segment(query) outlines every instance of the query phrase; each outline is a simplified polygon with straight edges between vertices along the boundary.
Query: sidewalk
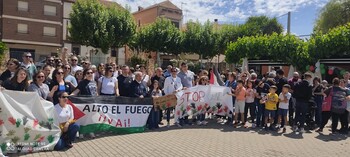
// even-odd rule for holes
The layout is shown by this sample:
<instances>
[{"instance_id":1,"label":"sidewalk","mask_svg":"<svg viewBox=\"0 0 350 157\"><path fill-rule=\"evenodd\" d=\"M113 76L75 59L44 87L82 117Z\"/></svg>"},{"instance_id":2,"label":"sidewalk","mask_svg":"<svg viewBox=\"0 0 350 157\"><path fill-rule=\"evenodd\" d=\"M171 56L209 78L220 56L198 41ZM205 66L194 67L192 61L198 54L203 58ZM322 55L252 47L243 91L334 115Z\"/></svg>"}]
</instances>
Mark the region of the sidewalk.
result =
<instances>
[{"instance_id":1,"label":"sidewalk","mask_svg":"<svg viewBox=\"0 0 350 157\"><path fill-rule=\"evenodd\" d=\"M297 135L291 131L289 126L286 134L281 134L271 131L268 132L260 129L253 129L237 128L235 129L231 126L218 124L215 120L210 120L207 126L198 126L194 125L181 127L173 126L169 128L162 126L159 130L147 131L145 133L122 135L103 134L94 139L85 138L84 140L79 139L72 149L59 152L56 151L35 153L24 155L29 157L34 156L46 157L47 156L85 156L97 156L101 157L108 156L143 156L147 157L154 156L206 156L211 157L218 156L222 157L235 156L264 156L268 157L287 156L304 156L308 157L337 156L349 156L350 152L350 142L345 135L329 135L329 128L325 128L324 135L314 132L315 131Z\"/></svg>"}]
</instances>

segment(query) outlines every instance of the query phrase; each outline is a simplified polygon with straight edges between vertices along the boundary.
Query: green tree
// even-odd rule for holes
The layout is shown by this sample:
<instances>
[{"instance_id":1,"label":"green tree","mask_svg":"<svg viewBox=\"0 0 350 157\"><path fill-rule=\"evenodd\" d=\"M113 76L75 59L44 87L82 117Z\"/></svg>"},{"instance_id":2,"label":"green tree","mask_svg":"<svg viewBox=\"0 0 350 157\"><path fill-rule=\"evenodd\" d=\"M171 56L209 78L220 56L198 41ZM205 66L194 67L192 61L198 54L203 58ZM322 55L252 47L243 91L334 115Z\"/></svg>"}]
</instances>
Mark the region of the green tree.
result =
<instances>
[{"instance_id":1,"label":"green tree","mask_svg":"<svg viewBox=\"0 0 350 157\"><path fill-rule=\"evenodd\" d=\"M236 42L232 42L228 47L226 54L226 61L229 63L238 63L241 58L255 59L259 59L264 58L273 61L277 61L286 63L291 64L295 66L302 66L306 65L310 62L310 58L307 52L307 43L296 37L292 35L285 35L274 33L269 36L265 35L261 36L254 36L239 38Z\"/></svg>"},{"instance_id":2,"label":"green tree","mask_svg":"<svg viewBox=\"0 0 350 157\"><path fill-rule=\"evenodd\" d=\"M314 31L316 32L327 33L330 29L347 23L350 22L350 0L331 0L322 8L319 14L319 16L314 27Z\"/></svg>"},{"instance_id":3,"label":"green tree","mask_svg":"<svg viewBox=\"0 0 350 157\"><path fill-rule=\"evenodd\" d=\"M111 42L112 40L111 46L114 47L120 47L131 42L136 32L136 25L134 20L133 17L129 11L122 8L116 5L111 5L113 6L109 6L107 10L108 10L109 16L106 26L109 33L109 38Z\"/></svg>"},{"instance_id":4,"label":"green tree","mask_svg":"<svg viewBox=\"0 0 350 157\"><path fill-rule=\"evenodd\" d=\"M71 24L69 28L70 34L71 34L70 38L73 42L84 45L88 46L92 46L97 48L101 48L102 52L107 53L110 47L119 47L124 45L130 42L134 34L135 34L136 26L130 12L118 6L114 5L107 7L103 5L97 0L77 0L72 7L72 13L70 14Z\"/></svg>"},{"instance_id":5,"label":"green tree","mask_svg":"<svg viewBox=\"0 0 350 157\"><path fill-rule=\"evenodd\" d=\"M7 50L7 48L5 44L6 43L0 42L0 66L3 61L5 54L5 50Z\"/></svg>"},{"instance_id":6,"label":"green tree","mask_svg":"<svg viewBox=\"0 0 350 157\"><path fill-rule=\"evenodd\" d=\"M241 25L241 31L243 32L242 35L246 36L265 35L270 35L274 33L278 33L279 34L283 32L283 27L277 20L277 18L269 18L266 16L251 16L253 17L249 17L245 24Z\"/></svg>"},{"instance_id":7,"label":"green tree","mask_svg":"<svg viewBox=\"0 0 350 157\"><path fill-rule=\"evenodd\" d=\"M159 18L153 23L140 29L136 36L136 41L138 42L134 42L133 47L142 50L149 52L153 51L154 52L165 52L169 53L178 54L181 50L181 37L179 29L168 19Z\"/></svg>"}]
</instances>

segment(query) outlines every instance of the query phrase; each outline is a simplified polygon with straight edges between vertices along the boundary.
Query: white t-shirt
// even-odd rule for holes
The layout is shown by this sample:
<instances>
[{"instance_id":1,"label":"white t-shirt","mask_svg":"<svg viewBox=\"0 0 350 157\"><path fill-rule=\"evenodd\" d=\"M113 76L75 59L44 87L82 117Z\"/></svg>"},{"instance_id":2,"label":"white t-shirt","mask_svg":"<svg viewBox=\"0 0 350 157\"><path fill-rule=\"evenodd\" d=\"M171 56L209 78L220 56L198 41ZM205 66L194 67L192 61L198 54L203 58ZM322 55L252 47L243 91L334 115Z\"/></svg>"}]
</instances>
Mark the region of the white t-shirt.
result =
<instances>
[{"instance_id":1,"label":"white t-shirt","mask_svg":"<svg viewBox=\"0 0 350 157\"><path fill-rule=\"evenodd\" d=\"M60 123L64 123L68 121L70 119L74 119L73 110L71 106L70 105L66 105L66 106L67 107L63 108L58 104L56 104L55 107L56 113L57 111L58 118L58 122Z\"/></svg>"},{"instance_id":2,"label":"white t-shirt","mask_svg":"<svg viewBox=\"0 0 350 157\"><path fill-rule=\"evenodd\" d=\"M254 89L246 89L246 103L253 103L255 100L255 96L256 90Z\"/></svg>"},{"instance_id":3,"label":"white t-shirt","mask_svg":"<svg viewBox=\"0 0 350 157\"><path fill-rule=\"evenodd\" d=\"M113 77L108 78L106 77L102 77L98 80L101 84L101 93L106 94L115 94L115 83L118 82L117 78Z\"/></svg>"},{"instance_id":4,"label":"white t-shirt","mask_svg":"<svg viewBox=\"0 0 350 157\"><path fill-rule=\"evenodd\" d=\"M289 109L289 101L291 97L291 92L290 94L289 92L284 95L286 96L288 100L287 103L283 102L280 101L279 104L279 108L284 109ZM280 93L279 98L280 100L284 100L284 98L283 93Z\"/></svg>"}]
</instances>

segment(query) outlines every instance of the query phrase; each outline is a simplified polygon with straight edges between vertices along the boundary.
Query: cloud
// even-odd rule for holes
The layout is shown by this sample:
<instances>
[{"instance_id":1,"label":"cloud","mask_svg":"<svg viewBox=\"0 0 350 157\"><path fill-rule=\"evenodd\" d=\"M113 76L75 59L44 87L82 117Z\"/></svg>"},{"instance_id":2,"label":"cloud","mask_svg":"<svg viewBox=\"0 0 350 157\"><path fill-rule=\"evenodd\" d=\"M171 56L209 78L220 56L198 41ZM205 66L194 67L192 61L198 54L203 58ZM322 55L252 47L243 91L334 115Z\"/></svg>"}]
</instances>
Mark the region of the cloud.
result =
<instances>
[{"instance_id":1,"label":"cloud","mask_svg":"<svg viewBox=\"0 0 350 157\"><path fill-rule=\"evenodd\" d=\"M283 15L290 11L292 12L296 12L305 7L311 6L318 7L323 7L327 0L171 0L172 3L183 9L184 17L185 22L191 20L203 22L208 20L212 21L218 18L219 22L230 23L244 20L250 16L262 15L266 15L271 17ZM138 10L138 6L147 7L156 3L162 2L162 0L112 0L124 6L127 5L131 8L132 13Z\"/></svg>"}]
</instances>

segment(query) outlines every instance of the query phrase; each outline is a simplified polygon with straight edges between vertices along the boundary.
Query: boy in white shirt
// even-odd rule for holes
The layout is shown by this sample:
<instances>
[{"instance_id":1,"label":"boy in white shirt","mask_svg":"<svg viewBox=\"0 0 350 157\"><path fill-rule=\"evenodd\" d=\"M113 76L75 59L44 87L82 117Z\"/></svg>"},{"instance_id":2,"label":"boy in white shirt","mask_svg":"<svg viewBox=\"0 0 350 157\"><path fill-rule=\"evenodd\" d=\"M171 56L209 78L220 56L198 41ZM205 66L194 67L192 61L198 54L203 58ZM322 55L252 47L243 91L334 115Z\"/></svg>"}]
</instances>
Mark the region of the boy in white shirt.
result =
<instances>
[{"instance_id":1,"label":"boy in white shirt","mask_svg":"<svg viewBox=\"0 0 350 157\"><path fill-rule=\"evenodd\" d=\"M283 128L283 133L287 132L286 131L285 124L283 124L287 122L287 115L289 107L289 101L291 97L291 93L289 93L290 87L291 89L290 85L287 84L283 86L282 91L279 96L279 101L278 118L278 124L281 126L278 128ZM284 119L284 123L281 124L282 120L283 117Z\"/></svg>"}]
</instances>

